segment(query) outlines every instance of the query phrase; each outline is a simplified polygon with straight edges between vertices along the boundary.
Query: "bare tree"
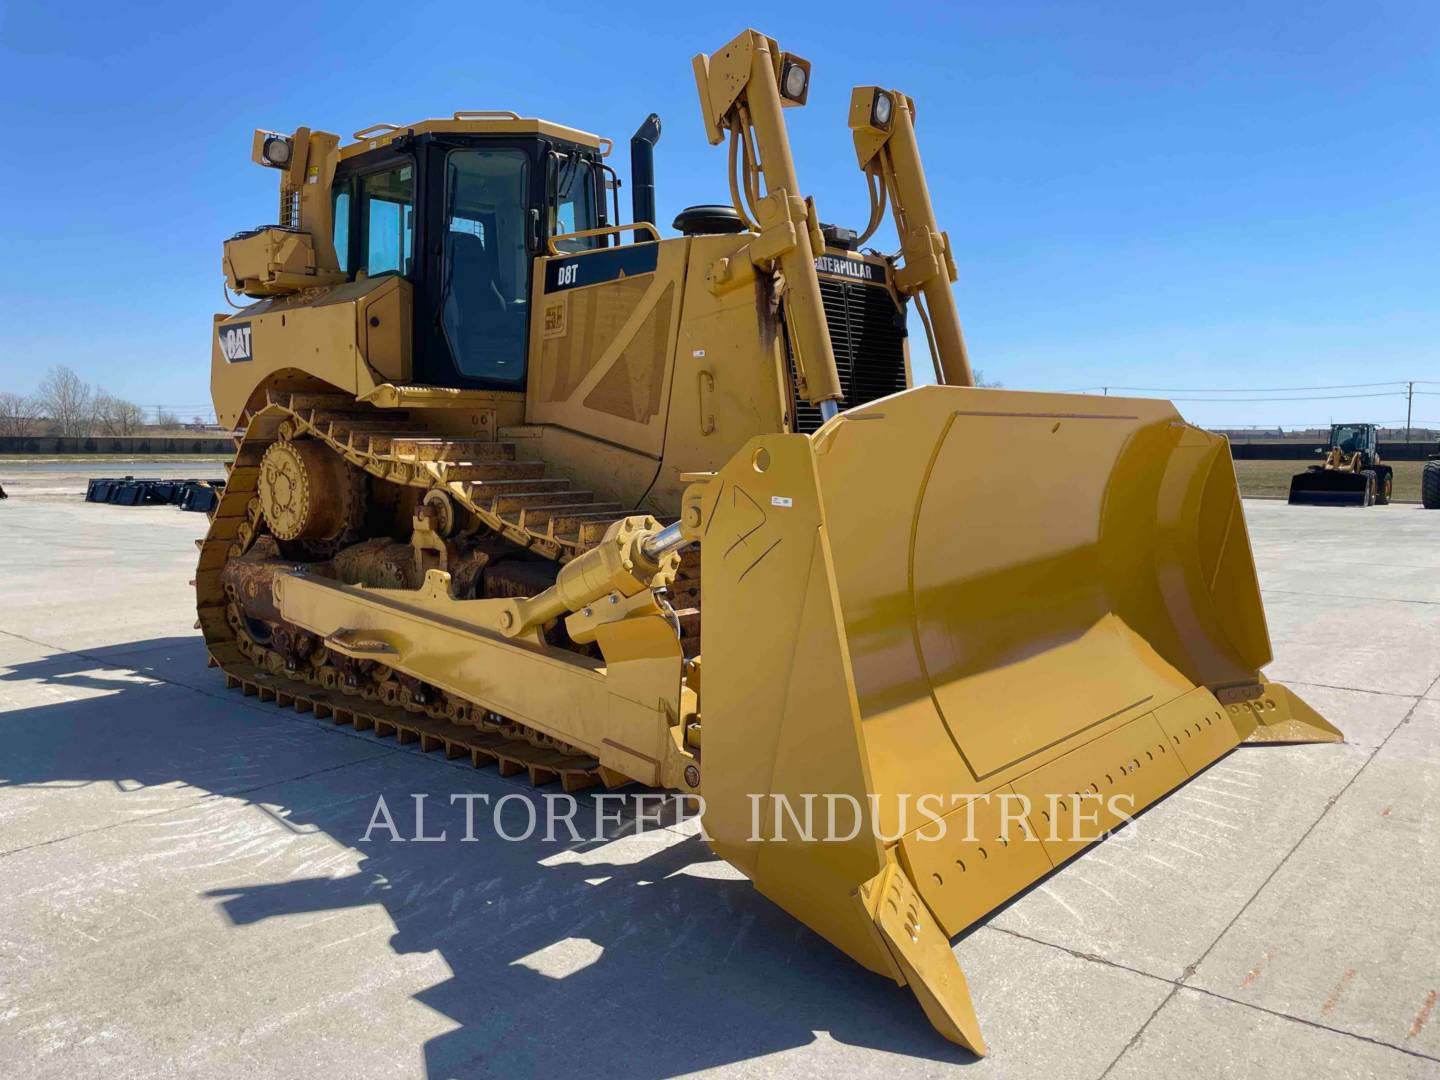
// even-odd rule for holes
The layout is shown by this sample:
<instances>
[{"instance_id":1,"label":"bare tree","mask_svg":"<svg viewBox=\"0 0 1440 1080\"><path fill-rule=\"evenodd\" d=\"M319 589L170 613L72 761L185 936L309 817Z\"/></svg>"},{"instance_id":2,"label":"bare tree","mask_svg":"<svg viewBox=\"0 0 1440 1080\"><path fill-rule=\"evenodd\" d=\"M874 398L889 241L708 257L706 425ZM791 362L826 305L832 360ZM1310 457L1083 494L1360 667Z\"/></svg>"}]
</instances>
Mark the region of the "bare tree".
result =
<instances>
[{"instance_id":1,"label":"bare tree","mask_svg":"<svg viewBox=\"0 0 1440 1080\"><path fill-rule=\"evenodd\" d=\"M152 427L163 430L172 430L181 427L178 416L163 407L157 407L156 415Z\"/></svg>"},{"instance_id":2,"label":"bare tree","mask_svg":"<svg viewBox=\"0 0 1440 1080\"><path fill-rule=\"evenodd\" d=\"M974 384L978 387L987 388L1003 388L1004 384L997 380L987 380L982 369L976 368L973 371Z\"/></svg>"},{"instance_id":3,"label":"bare tree","mask_svg":"<svg viewBox=\"0 0 1440 1080\"><path fill-rule=\"evenodd\" d=\"M40 411L35 399L13 392L0 392L0 436L22 437L34 434Z\"/></svg>"},{"instance_id":4,"label":"bare tree","mask_svg":"<svg viewBox=\"0 0 1440 1080\"><path fill-rule=\"evenodd\" d=\"M95 397L94 413L96 420L105 434L115 436L126 436L134 434L140 429L144 421L143 410L137 404L109 394L102 390Z\"/></svg>"},{"instance_id":5,"label":"bare tree","mask_svg":"<svg viewBox=\"0 0 1440 1080\"><path fill-rule=\"evenodd\" d=\"M42 413L58 427L60 436L81 437L90 434L94 427L95 397L92 388L69 367L57 366L49 370L40 385L37 398Z\"/></svg>"}]
</instances>

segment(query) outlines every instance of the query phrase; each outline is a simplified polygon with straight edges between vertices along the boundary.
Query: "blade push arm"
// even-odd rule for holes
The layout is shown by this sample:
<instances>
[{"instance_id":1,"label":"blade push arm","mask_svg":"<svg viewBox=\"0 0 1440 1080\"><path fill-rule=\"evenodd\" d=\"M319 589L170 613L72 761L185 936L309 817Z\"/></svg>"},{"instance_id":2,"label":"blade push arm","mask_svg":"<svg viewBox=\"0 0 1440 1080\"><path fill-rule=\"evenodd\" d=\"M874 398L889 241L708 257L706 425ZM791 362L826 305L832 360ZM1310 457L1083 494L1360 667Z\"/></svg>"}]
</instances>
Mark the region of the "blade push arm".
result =
<instances>
[{"instance_id":1,"label":"blade push arm","mask_svg":"<svg viewBox=\"0 0 1440 1080\"><path fill-rule=\"evenodd\" d=\"M896 274L896 286L904 293L915 296L935 356L938 380L945 385L974 386L973 377L951 286L957 275L947 235L938 228L915 136L913 102L900 92L867 85L853 89L849 121L860 166L871 182L872 214L864 239L873 233L883 215L886 198L892 207L905 264Z\"/></svg>"},{"instance_id":2,"label":"blade push arm","mask_svg":"<svg viewBox=\"0 0 1440 1080\"><path fill-rule=\"evenodd\" d=\"M810 70L808 61L780 50L776 41L749 29L713 55L700 54L693 60L707 136L713 146L730 137L732 199L743 222L760 234L750 245L750 256L755 265L783 276L784 308L800 396L832 416L843 396L813 260L824 246L812 200L801 196L781 108L805 104ZM743 153L743 201L733 165L739 153Z\"/></svg>"}]
</instances>

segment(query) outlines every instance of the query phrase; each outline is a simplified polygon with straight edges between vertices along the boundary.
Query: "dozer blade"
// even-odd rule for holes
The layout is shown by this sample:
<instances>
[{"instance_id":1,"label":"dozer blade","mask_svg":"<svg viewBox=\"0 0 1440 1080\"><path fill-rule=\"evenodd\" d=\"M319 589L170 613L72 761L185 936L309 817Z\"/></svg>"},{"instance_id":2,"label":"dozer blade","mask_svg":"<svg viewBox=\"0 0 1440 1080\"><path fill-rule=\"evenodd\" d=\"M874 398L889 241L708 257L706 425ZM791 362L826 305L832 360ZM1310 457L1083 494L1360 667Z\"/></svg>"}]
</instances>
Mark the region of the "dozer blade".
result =
<instances>
[{"instance_id":1,"label":"dozer blade","mask_svg":"<svg viewBox=\"0 0 1440 1080\"><path fill-rule=\"evenodd\" d=\"M1363 506L1370 505L1367 499L1369 479L1360 473L1337 469L1309 469L1292 477L1288 500L1291 505Z\"/></svg>"},{"instance_id":2,"label":"dozer blade","mask_svg":"<svg viewBox=\"0 0 1440 1080\"><path fill-rule=\"evenodd\" d=\"M705 827L717 851L746 873L761 891L867 967L911 986L933 1024L952 1041L985 1052L969 991L947 940L1243 741L1338 740L1341 735L1288 690L1258 675L1271 652L1232 464L1224 441L1188 425L1164 402L926 386L845 413L813 435L759 436L707 483L702 505Z\"/></svg>"}]
</instances>

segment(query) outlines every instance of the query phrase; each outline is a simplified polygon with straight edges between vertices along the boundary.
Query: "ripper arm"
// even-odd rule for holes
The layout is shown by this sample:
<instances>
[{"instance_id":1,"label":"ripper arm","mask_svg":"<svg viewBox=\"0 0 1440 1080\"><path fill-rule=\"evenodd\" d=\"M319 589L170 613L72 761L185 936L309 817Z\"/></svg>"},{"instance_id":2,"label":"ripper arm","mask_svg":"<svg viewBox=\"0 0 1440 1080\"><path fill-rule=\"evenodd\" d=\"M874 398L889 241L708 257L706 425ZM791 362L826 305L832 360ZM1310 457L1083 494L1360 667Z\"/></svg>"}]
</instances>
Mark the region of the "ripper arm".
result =
<instances>
[{"instance_id":1,"label":"ripper arm","mask_svg":"<svg viewBox=\"0 0 1440 1080\"><path fill-rule=\"evenodd\" d=\"M938 379L944 385L974 386L974 382L951 284L958 277L947 233L940 231L933 209L915 135L913 101L897 91L869 86L853 88L849 120L859 164L870 184L872 215L862 241L872 235L883 217L887 198L893 212L905 265L896 272L896 284L901 292L915 297L936 361Z\"/></svg>"},{"instance_id":2,"label":"ripper arm","mask_svg":"<svg viewBox=\"0 0 1440 1080\"><path fill-rule=\"evenodd\" d=\"M798 395L833 416L843 396L813 260L825 248L812 199L801 196L781 108L803 105L808 92L810 62L780 50L776 41L749 29L713 55L699 54L693 61L707 137L713 146L730 137L732 201L744 224L760 234L748 245L751 264L783 279L784 313L797 375ZM720 270L721 278L737 276L729 264ZM743 157L740 180L736 175L736 156Z\"/></svg>"}]
</instances>

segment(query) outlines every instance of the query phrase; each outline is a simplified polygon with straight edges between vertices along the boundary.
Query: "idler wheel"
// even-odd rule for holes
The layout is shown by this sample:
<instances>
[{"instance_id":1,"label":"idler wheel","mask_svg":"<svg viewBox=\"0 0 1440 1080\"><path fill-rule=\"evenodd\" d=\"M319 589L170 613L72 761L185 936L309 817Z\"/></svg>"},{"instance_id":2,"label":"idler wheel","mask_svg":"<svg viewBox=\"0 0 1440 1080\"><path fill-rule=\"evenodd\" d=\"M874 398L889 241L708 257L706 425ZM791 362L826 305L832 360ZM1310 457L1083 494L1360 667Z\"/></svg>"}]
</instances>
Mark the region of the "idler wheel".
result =
<instances>
[{"instance_id":1,"label":"idler wheel","mask_svg":"<svg viewBox=\"0 0 1440 1080\"><path fill-rule=\"evenodd\" d=\"M282 540L323 540L338 536L349 523L353 493L344 462L321 442L303 439L273 443L266 451L260 465L259 494L263 514L272 534Z\"/></svg>"}]
</instances>

